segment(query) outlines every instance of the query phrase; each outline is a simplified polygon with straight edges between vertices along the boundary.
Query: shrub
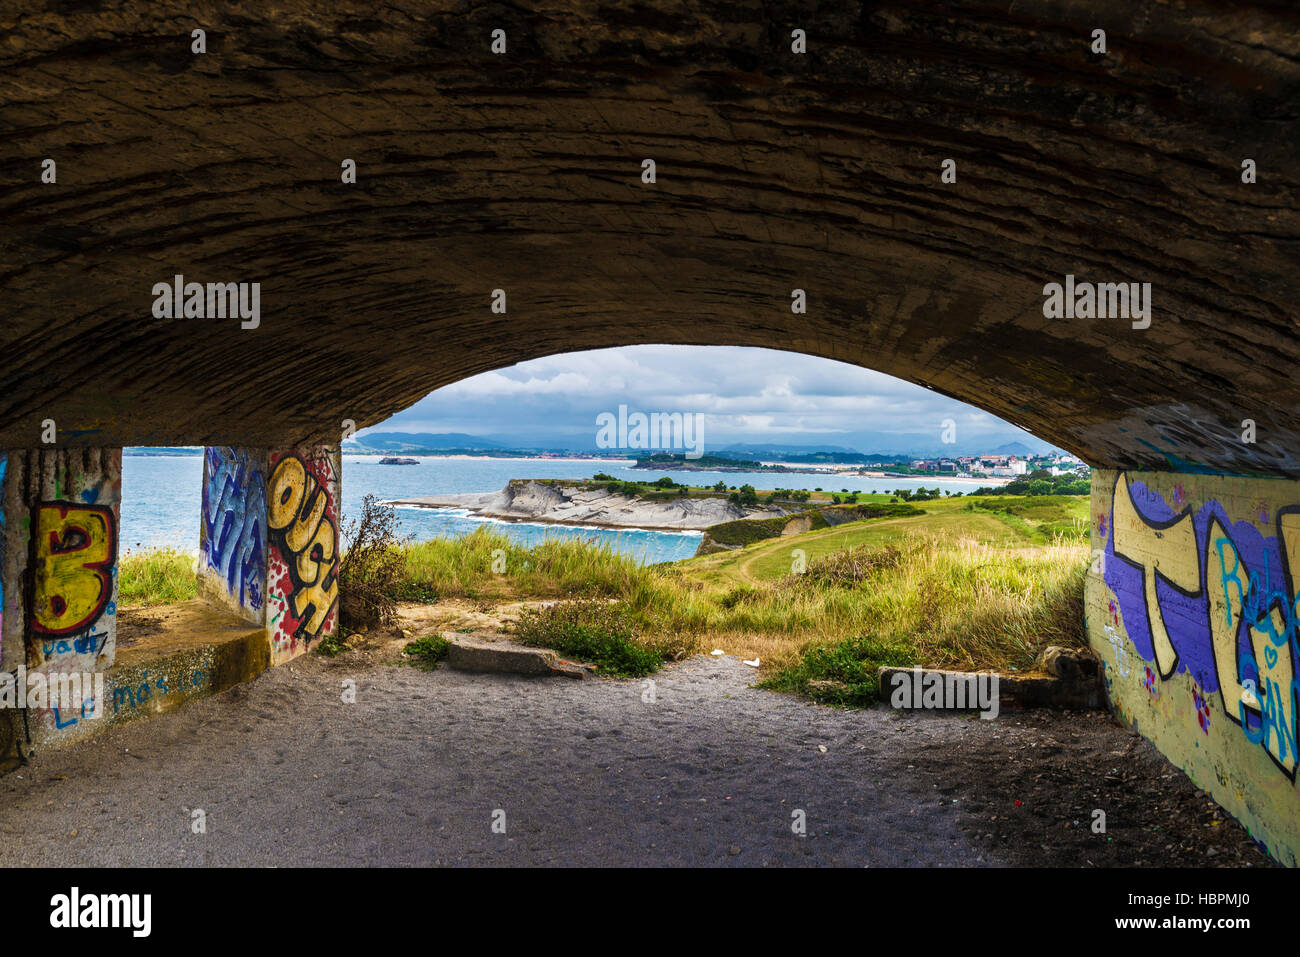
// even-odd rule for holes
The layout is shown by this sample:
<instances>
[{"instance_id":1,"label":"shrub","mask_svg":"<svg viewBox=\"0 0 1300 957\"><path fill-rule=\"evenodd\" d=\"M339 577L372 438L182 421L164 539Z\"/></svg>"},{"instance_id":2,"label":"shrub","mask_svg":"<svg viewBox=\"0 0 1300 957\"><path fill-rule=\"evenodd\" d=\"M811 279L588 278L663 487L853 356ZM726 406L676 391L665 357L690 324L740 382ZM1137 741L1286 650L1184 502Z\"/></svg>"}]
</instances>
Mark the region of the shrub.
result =
<instances>
[{"instance_id":1,"label":"shrub","mask_svg":"<svg viewBox=\"0 0 1300 957\"><path fill-rule=\"evenodd\" d=\"M908 666L916 663L916 650L904 644L884 641L873 635L845 638L835 644L814 644L806 649L801 659L794 664L780 670L759 685L772 690L800 692L823 703L844 706L866 707L875 703L879 697L878 669L882 666Z\"/></svg>"},{"instance_id":2,"label":"shrub","mask_svg":"<svg viewBox=\"0 0 1300 957\"><path fill-rule=\"evenodd\" d=\"M398 546L396 513L392 506L382 504L372 495L367 495L363 501L360 517L352 519L347 525L345 535L348 547L339 566L339 599L340 623L351 628L390 623L395 617L398 583L403 579L404 561Z\"/></svg>"},{"instance_id":3,"label":"shrub","mask_svg":"<svg viewBox=\"0 0 1300 957\"><path fill-rule=\"evenodd\" d=\"M906 541L901 545L889 544L875 548L864 546L851 547L813 561L802 574L790 576L788 580L789 584L818 585L824 584L839 587L850 587L859 585L884 569L899 567L908 556L917 552L923 546L913 541Z\"/></svg>"},{"instance_id":4,"label":"shrub","mask_svg":"<svg viewBox=\"0 0 1300 957\"><path fill-rule=\"evenodd\" d=\"M449 642L440 636L430 635L419 638L407 644L404 648L404 654L413 659L413 663L426 670L434 670L439 662L448 654Z\"/></svg>"},{"instance_id":5,"label":"shrub","mask_svg":"<svg viewBox=\"0 0 1300 957\"><path fill-rule=\"evenodd\" d=\"M544 608L523 610L516 626L517 635L521 643L536 647L548 647L569 656L593 663L599 673L629 678L647 675L662 667L662 653L637 643L632 617L622 605L598 600L575 600L562 602Z\"/></svg>"}]
</instances>

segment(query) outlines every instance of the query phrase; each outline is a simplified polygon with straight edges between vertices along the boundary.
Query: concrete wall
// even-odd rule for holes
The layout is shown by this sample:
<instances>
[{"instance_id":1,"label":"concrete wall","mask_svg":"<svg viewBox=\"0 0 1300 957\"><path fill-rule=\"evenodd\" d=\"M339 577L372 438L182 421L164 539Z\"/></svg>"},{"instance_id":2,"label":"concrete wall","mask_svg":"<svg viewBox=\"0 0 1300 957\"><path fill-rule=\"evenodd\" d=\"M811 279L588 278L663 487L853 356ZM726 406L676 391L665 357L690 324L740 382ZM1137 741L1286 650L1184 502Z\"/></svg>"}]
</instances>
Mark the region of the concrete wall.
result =
<instances>
[{"instance_id":1,"label":"concrete wall","mask_svg":"<svg viewBox=\"0 0 1300 957\"><path fill-rule=\"evenodd\" d=\"M57 671L95 671L109 667L114 661L121 487L121 449L50 449L5 451L0 496L3 530L0 563L4 594L0 646L0 666L12 671L17 665Z\"/></svg>"},{"instance_id":2,"label":"concrete wall","mask_svg":"<svg viewBox=\"0 0 1300 957\"><path fill-rule=\"evenodd\" d=\"M1300 795L1296 787L1299 687L1296 683L1298 596L1300 585L1300 481L1156 472L1106 472L1093 473L1091 542L1094 555L1085 593L1090 643L1103 661L1108 695L1119 717L1148 739L1246 826L1252 835L1278 860L1294 867L1300 854Z\"/></svg>"},{"instance_id":3,"label":"concrete wall","mask_svg":"<svg viewBox=\"0 0 1300 957\"><path fill-rule=\"evenodd\" d=\"M200 530L200 556L198 572L198 596L213 605L230 610L245 621L262 624L265 616L267 552L266 495L266 472L269 450L222 447L207 447L205 451Z\"/></svg>"},{"instance_id":4,"label":"concrete wall","mask_svg":"<svg viewBox=\"0 0 1300 957\"><path fill-rule=\"evenodd\" d=\"M341 460L338 448L316 447L272 452L269 457L267 488L267 525L270 544L267 572L266 626L271 644L271 664L280 664L305 652L320 637L334 634L337 624Z\"/></svg>"},{"instance_id":5,"label":"concrete wall","mask_svg":"<svg viewBox=\"0 0 1300 957\"><path fill-rule=\"evenodd\" d=\"M337 623L337 579L341 462L337 448L315 447L281 450L207 447L205 453L198 589L199 597L252 623L264 624L273 665L287 661L307 651L318 638L334 633Z\"/></svg>"},{"instance_id":6,"label":"concrete wall","mask_svg":"<svg viewBox=\"0 0 1300 957\"><path fill-rule=\"evenodd\" d=\"M337 448L310 447L285 450L211 447L205 450L197 577L200 602L153 610L164 617L161 641L146 636L117 654L117 614L121 487L121 449L0 450L0 667L14 674L22 664L28 674L81 673L80 706L4 709L3 740L23 739L36 748L62 745L125 720L158 712L225 687L306 652L337 627L337 583L341 461ZM90 679L91 673L103 674L102 684Z\"/></svg>"}]
</instances>

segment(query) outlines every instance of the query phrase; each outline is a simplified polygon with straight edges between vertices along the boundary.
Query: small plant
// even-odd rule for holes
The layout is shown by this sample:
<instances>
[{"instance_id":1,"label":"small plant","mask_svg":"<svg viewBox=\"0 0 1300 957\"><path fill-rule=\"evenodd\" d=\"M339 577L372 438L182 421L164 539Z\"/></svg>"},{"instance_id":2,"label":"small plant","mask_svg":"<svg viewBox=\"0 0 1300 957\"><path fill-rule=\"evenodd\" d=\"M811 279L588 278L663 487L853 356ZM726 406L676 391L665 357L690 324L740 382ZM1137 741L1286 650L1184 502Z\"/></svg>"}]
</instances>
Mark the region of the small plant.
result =
<instances>
[{"instance_id":1,"label":"small plant","mask_svg":"<svg viewBox=\"0 0 1300 957\"><path fill-rule=\"evenodd\" d=\"M339 566L340 621L348 627L371 626L390 623L395 618L397 586L403 577L404 559L398 545L396 513L392 506L382 504L372 495L367 495L363 501L359 519L355 518L348 523L345 537L349 545Z\"/></svg>"},{"instance_id":2,"label":"small plant","mask_svg":"<svg viewBox=\"0 0 1300 957\"><path fill-rule=\"evenodd\" d=\"M627 678L642 677L659 669L664 661L661 653L637 643L632 619L626 609L619 605L597 600L564 601L543 609L524 609L516 626L518 639L525 645L550 648L569 656L592 663L599 673Z\"/></svg>"},{"instance_id":3,"label":"small plant","mask_svg":"<svg viewBox=\"0 0 1300 957\"><path fill-rule=\"evenodd\" d=\"M722 595L717 601L722 608L729 610L747 602L756 602L761 601L767 596L767 591L749 586L741 585L732 588Z\"/></svg>"},{"instance_id":4,"label":"small plant","mask_svg":"<svg viewBox=\"0 0 1300 957\"><path fill-rule=\"evenodd\" d=\"M847 638L833 644L814 643L805 648L799 661L781 670L759 684L772 690L802 693L822 703L847 707L869 707L879 699L878 669L882 666L907 666L916 663L916 650L904 644L883 641L872 635Z\"/></svg>"},{"instance_id":5,"label":"small plant","mask_svg":"<svg viewBox=\"0 0 1300 957\"><path fill-rule=\"evenodd\" d=\"M326 657L333 658L337 656L348 649L347 637L348 633L345 628L339 627L334 634L321 636L316 647L316 652Z\"/></svg>"},{"instance_id":6,"label":"small plant","mask_svg":"<svg viewBox=\"0 0 1300 957\"><path fill-rule=\"evenodd\" d=\"M450 642L438 635L429 635L417 639L407 644L403 650L404 654L413 660L412 663L425 670L434 670L442 659L446 657Z\"/></svg>"},{"instance_id":7,"label":"small plant","mask_svg":"<svg viewBox=\"0 0 1300 957\"><path fill-rule=\"evenodd\" d=\"M919 542L905 540L901 545L889 544L880 547L854 546L813 561L802 575L791 576L785 584L799 586L829 585L836 587L855 587L886 569L896 568L924 548Z\"/></svg>"}]
</instances>

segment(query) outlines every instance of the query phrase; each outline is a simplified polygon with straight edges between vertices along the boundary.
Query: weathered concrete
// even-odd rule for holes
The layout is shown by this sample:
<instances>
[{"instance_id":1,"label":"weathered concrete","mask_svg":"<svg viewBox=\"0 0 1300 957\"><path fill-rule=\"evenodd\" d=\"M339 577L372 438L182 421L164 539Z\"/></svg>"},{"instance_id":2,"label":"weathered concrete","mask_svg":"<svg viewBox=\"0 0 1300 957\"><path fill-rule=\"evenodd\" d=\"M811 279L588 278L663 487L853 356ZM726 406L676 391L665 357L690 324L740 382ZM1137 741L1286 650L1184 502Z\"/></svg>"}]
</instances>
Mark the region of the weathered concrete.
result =
<instances>
[{"instance_id":1,"label":"weathered concrete","mask_svg":"<svg viewBox=\"0 0 1300 957\"><path fill-rule=\"evenodd\" d=\"M340 460L336 446L285 450L209 448L205 461L198 583L200 603L165 625L162 643L180 641L180 649L163 648L153 639L115 665L122 450L70 448L0 452L0 643L4 670L16 676L21 665L30 676L77 675L81 706L37 707L20 714L23 702L9 702L6 729L23 725L18 739L51 747L113 725L122 716L158 712L199 694L207 694L302 654L337 628L339 544ZM95 719L95 675L106 681L100 717ZM0 734L0 755L16 737Z\"/></svg>"},{"instance_id":2,"label":"weathered concrete","mask_svg":"<svg viewBox=\"0 0 1300 957\"><path fill-rule=\"evenodd\" d=\"M325 446L281 451L223 447L206 449L205 458L198 591L200 597L247 620L265 626L274 664L302 655L319 637L334 634L337 624L341 461L338 448Z\"/></svg>"},{"instance_id":3,"label":"weathered concrete","mask_svg":"<svg viewBox=\"0 0 1300 957\"><path fill-rule=\"evenodd\" d=\"M1270 0L1160 2L812 3L796 11L743 2L463 7L453 3L224 5L218 8L124 0L40 13L0 0L0 96L9 132L0 141L0 279L7 298L0 342L0 448L31 448L51 418L60 444L88 452L3 452L5 529L0 565L4 662L113 656L109 583L95 569L76 574L75 604L49 605L48 530L76 511L106 516L116 507L49 485L76 453L95 459L110 488L113 446L180 443L282 451L335 444L345 427L374 424L443 384L528 358L590 347L649 342L778 346L880 369L976 404L1104 467L1300 477L1300 382L1297 378L1300 223L1300 12ZM1113 499L1108 471L1094 485L1094 544L1101 556L1089 582L1089 627L1119 709L1244 820L1280 859L1294 863L1300 841L1295 775L1297 484L1159 472ZM268 452L265 624L273 662L291 659L330 627L337 474L293 453ZM1118 318L1046 318L1044 287L1069 275L1090 283L1151 283L1149 328ZM260 282L259 318L156 318L157 289L179 275L195 283ZM253 550L220 551L203 587L252 623ZM108 616L74 623L108 639L90 650L37 641L32 616L56 636L70 608ZM244 499L225 530L261 529L254 499ZM1088 52L1096 27L1108 30L1108 53ZM791 29L808 31L807 54L791 52ZM491 30L507 32L508 53L489 52ZM207 29L208 52L190 52L194 27ZM807 291L808 312L791 313L792 289ZM957 182L940 182L940 161L956 160ZM357 161L357 183L339 181L343 160ZM507 291L507 312L490 311L492 289ZM1243 182L1242 161L1258 163L1258 183ZM57 181L41 182L43 159L57 162ZM654 184L640 178L645 158L658 164ZM102 549L101 528L76 531ZM107 494L100 478L74 492Z\"/></svg>"},{"instance_id":4,"label":"weathered concrete","mask_svg":"<svg viewBox=\"0 0 1300 957\"><path fill-rule=\"evenodd\" d=\"M1159 2L813 2L793 8L750 1L513 4L470 8L449 2L192 4L125 0L40 11L0 2L0 90L8 132L0 143L0 280L7 294L0 352L0 447L29 447L48 416L64 442L104 446L178 443L280 448L338 441L345 419L366 427L459 378L541 355L630 342L779 346L876 368L979 405L1101 465L1300 475L1300 388L1294 304L1299 300L1300 19L1294 7L1269 0ZM1069 274L1088 282L1151 282L1153 311L1146 331L1122 319L1045 319L1042 287ZM243 331L239 319L153 319L155 283L261 282L261 326ZM1257 420L1258 444L1238 442L1243 417ZM807 290L808 313L791 314L791 289ZM1089 52L1094 28L1108 30L1108 53ZM42 158L57 160L57 183L40 182ZM791 52L791 29L807 30L807 54ZM492 55L490 32L507 31L508 53ZM942 159L957 160L957 183L940 182ZM190 52L194 28L207 29L207 53ZM495 288L508 292L507 314L489 311ZM342 160L357 161L357 183L341 183ZM1258 162L1258 183L1241 182L1245 158ZM657 161L657 182L641 183L644 158Z\"/></svg>"},{"instance_id":5,"label":"weathered concrete","mask_svg":"<svg viewBox=\"0 0 1300 957\"><path fill-rule=\"evenodd\" d=\"M49 448L0 452L0 623L0 666L12 673L18 666L56 672L104 670L114 662L121 489L121 449Z\"/></svg>"},{"instance_id":6,"label":"weathered concrete","mask_svg":"<svg viewBox=\"0 0 1300 957\"><path fill-rule=\"evenodd\" d=\"M1095 660L1091 672L1086 665L1092 656L1086 653L1086 659L1069 654L1054 656L1052 661L1069 660L1072 664L1043 674L1024 674L998 673L998 705L1009 704L1021 708L1094 709L1105 707L1106 701ZM905 681L912 682L915 670L922 676L935 675L942 681L966 682L975 673L929 668L882 666L878 670L881 701L890 705L896 675L902 675ZM980 710L975 698L968 698L966 710ZM911 708L919 708L920 704L911 704Z\"/></svg>"},{"instance_id":7,"label":"weathered concrete","mask_svg":"<svg viewBox=\"0 0 1300 957\"><path fill-rule=\"evenodd\" d=\"M582 665L562 659L554 650L524 646L511 641L504 636L470 636L454 633L443 633L442 637L448 641L447 663L450 667L467 671L511 674L557 676L582 679L587 676L589 669Z\"/></svg>"},{"instance_id":8,"label":"weathered concrete","mask_svg":"<svg viewBox=\"0 0 1300 957\"><path fill-rule=\"evenodd\" d=\"M269 648L264 631L198 600L181 604L123 613L123 637L112 666L97 672L103 686L88 682L79 686L82 697L80 704L19 709L5 708L0 714L5 730L3 741L15 741L25 754L62 747L125 722L166 712L190 701L221 691L260 673L270 665Z\"/></svg>"},{"instance_id":9,"label":"weathered concrete","mask_svg":"<svg viewBox=\"0 0 1300 957\"><path fill-rule=\"evenodd\" d=\"M1145 736L1231 812L1280 861L1294 866L1300 856L1300 795L1296 787L1298 691L1296 665L1297 620L1300 616L1300 482L1163 473L1098 471L1093 478L1092 525L1093 561L1086 584L1087 623L1091 644L1104 663L1106 689L1120 717Z\"/></svg>"}]
</instances>

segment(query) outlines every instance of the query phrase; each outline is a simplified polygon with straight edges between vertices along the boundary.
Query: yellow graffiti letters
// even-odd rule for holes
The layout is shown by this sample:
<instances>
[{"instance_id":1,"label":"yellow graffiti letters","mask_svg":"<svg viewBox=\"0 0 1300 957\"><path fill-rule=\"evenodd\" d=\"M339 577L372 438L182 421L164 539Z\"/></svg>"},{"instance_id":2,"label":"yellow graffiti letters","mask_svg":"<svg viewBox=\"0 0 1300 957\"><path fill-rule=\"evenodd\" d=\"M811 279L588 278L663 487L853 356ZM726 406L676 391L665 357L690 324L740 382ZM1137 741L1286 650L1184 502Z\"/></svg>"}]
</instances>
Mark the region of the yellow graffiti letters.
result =
<instances>
[{"instance_id":1,"label":"yellow graffiti letters","mask_svg":"<svg viewBox=\"0 0 1300 957\"><path fill-rule=\"evenodd\" d=\"M301 620L300 631L310 636L319 635L338 599L337 562L337 531L329 513L329 491L308 470L298 456L286 455L277 465L269 482L267 507L269 531L285 551L284 559L288 566L292 589L289 598L294 616Z\"/></svg>"},{"instance_id":2,"label":"yellow graffiti letters","mask_svg":"<svg viewBox=\"0 0 1300 957\"><path fill-rule=\"evenodd\" d=\"M116 549L116 531L113 513L109 508L55 502L39 505L35 541L35 589L33 607L33 624L36 629L51 634L69 634L88 628L103 612L112 595L112 571Z\"/></svg>"},{"instance_id":3,"label":"yellow graffiti letters","mask_svg":"<svg viewBox=\"0 0 1300 957\"><path fill-rule=\"evenodd\" d=\"M1166 627L1157 594L1157 576L1190 594L1200 590L1200 572L1193 519L1189 511L1165 525L1151 526L1138 512L1132 501L1127 476L1121 475L1114 492L1113 519L1114 553L1143 567L1145 601L1156 662L1162 679L1171 677L1179 660Z\"/></svg>"}]
</instances>

